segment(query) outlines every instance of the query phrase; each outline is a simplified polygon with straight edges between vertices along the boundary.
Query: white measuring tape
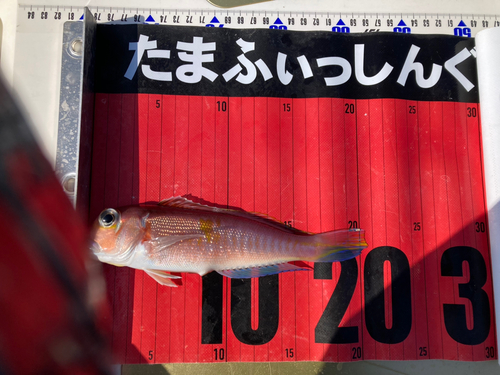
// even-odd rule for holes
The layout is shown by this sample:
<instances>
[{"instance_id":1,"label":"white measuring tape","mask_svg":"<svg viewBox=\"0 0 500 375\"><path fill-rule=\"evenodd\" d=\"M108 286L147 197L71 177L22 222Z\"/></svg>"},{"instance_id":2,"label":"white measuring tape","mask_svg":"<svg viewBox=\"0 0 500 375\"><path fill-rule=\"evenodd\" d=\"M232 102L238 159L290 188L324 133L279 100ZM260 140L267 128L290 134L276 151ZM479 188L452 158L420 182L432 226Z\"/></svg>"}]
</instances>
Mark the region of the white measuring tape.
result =
<instances>
[{"instance_id":1,"label":"white measuring tape","mask_svg":"<svg viewBox=\"0 0 500 375\"><path fill-rule=\"evenodd\" d=\"M218 9L214 10L178 9L156 9L105 7L89 7L91 12L98 23L128 24L139 23L215 27L246 28L262 28L309 31L313 30L346 33L379 32L390 32L424 34L442 34L472 37L479 31L488 28L500 26L500 17L496 15L406 13L348 13L326 12L280 12L270 11L228 10ZM31 23L38 26L83 19L83 7L57 6L42 6L20 5L18 15L20 21Z\"/></svg>"}]
</instances>

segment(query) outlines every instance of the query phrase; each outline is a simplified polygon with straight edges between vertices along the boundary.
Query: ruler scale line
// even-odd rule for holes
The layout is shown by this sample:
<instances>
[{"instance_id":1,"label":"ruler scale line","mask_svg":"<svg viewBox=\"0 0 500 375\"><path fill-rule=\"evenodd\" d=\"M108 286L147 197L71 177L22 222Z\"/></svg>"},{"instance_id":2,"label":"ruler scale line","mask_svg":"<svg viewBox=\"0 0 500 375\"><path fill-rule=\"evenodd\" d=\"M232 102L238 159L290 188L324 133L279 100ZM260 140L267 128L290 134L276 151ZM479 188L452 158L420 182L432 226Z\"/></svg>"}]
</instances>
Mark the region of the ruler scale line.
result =
<instances>
[{"instance_id":1,"label":"ruler scale line","mask_svg":"<svg viewBox=\"0 0 500 375\"><path fill-rule=\"evenodd\" d=\"M164 19L159 23L165 24L206 26L210 23L203 23L198 19L194 18L189 21L180 15L202 14L210 9L138 8L123 8L122 14L135 13L135 17L128 17L126 21L116 17L119 11L117 7L111 7L107 17L100 17L99 7L89 8L96 17L97 22L107 22L113 24L136 24L147 23L147 17L152 16L158 24L159 14L164 15L166 10L175 17L172 23ZM498 15L451 13L444 14L408 13L393 14L388 13L387 18L397 23L401 20L411 25L411 20L424 17L424 20L430 21L446 19L454 21L458 24L460 20L467 22L467 20L474 20L476 16L483 19L483 23L476 25L470 25L471 36L475 36L478 31L494 26L500 26L497 20ZM282 26L286 29L293 30L333 30L331 26L327 26L326 20L337 21L345 17L341 12L332 14L328 11L315 12L309 11L304 11L300 13L290 11L290 19L300 17L306 22L292 22ZM220 23L219 27L252 28L270 28L269 24L263 23L259 16L256 23L251 21L248 12L243 13L239 10L213 10L214 17L221 16L232 16L240 18L238 22ZM363 13L351 12L349 21L360 20L356 24L350 23L349 27L350 32L385 31L394 32L397 28L387 25L379 25L380 29L369 30L361 21L376 18L376 19L385 18L386 14L380 14L375 12ZM412 33L423 34L437 33L442 34L456 35L458 29L452 24L443 24L437 25L429 21L425 26L418 22L413 26L408 26ZM35 19L28 17L26 21L39 23L40 28L66 21L62 18L57 20L50 16L40 24L39 18ZM265 17L275 17L279 19L280 11L265 11ZM20 4L19 9L27 10L29 8L32 13L33 5ZM493 25L488 25L487 18L496 20ZM319 19L318 23L311 22L310 18ZM19 18L24 21L25 17L19 14ZM79 10L83 15L83 8L74 8ZM20 25L22 29L24 22Z\"/></svg>"}]
</instances>

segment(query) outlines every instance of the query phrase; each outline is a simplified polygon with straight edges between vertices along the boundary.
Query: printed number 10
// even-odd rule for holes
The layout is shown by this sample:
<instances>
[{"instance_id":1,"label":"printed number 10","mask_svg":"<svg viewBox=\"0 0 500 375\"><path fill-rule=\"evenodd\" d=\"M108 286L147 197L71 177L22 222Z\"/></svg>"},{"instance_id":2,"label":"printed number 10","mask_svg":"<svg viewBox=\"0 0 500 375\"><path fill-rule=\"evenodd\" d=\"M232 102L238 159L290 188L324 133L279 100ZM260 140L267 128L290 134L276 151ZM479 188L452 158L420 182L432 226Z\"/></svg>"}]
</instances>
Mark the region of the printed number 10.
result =
<instances>
[{"instance_id":1,"label":"printed number 10","mask_svg":"<svg viewBox=\"0 0 500 375\"><path fill-rule=\"evenodd\" d=\"M225 356L225 353L224 348L220 348L220 349L215 348L214 351L215 355L215 359L216 361L220 360L224 360Z\"/></svg>"},{"instance_id":2,"label":"printed number 10","mask_svg":"<svg viewBox=\"0 0 500 375\"><path fill-rule=\"evenodd\" d=\"M226 112L227 110L227 102L225 101L217 101L217 109L220 113L220 111Z\"/></svg>"}]
</instances>

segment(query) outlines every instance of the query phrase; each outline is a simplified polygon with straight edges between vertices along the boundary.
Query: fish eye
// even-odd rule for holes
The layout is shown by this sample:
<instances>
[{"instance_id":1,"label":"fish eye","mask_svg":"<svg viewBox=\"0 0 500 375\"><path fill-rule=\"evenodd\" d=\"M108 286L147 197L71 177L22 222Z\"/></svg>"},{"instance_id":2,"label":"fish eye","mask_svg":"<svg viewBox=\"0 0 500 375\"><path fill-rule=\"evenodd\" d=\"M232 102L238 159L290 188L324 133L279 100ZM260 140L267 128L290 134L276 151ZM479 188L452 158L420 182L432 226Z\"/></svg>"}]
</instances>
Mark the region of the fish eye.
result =
<instances>
[{"instance_id":1,"label":"fish eye","mask_svg":"<svg viewBox=\"0 0 500 375\"><path fill-rule=\"evenodd\" d=\"M119 220L119 213L115 210L110 208L101 212L100 216L99 217L99 224L103 227L107 228L111 227L116 224Z\"/></svg>"}]
</instances>

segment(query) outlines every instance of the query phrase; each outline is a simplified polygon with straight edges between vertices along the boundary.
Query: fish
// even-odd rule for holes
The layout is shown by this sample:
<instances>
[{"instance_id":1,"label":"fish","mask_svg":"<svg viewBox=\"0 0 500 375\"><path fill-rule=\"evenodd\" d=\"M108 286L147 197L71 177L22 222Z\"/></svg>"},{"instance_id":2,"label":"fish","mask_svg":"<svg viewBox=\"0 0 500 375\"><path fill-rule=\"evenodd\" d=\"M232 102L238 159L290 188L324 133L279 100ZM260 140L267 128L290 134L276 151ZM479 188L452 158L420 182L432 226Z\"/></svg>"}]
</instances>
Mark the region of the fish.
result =
<instances>
[{"instance_id":1,"label":"fish","mask_svg":"<svg viewBox=\"0 0 500 375\"><path fill-rule=\"evenodd\" d=\"M174 280L182 277L171 273L195 273L201 276L213 271L230 278L250 278L290 271L311 270L305 262L333 262L346 260L358 256L367 245L363 229L343 229L315 234L290 227L266 215L231 209L213 207L194 202L184 197L177 196L163 200L157 204L144 204L103 210L95 221L91 233L90 249L101 262L143 270L161 285L178 286Z\"/></svg>"}]
</instances>

